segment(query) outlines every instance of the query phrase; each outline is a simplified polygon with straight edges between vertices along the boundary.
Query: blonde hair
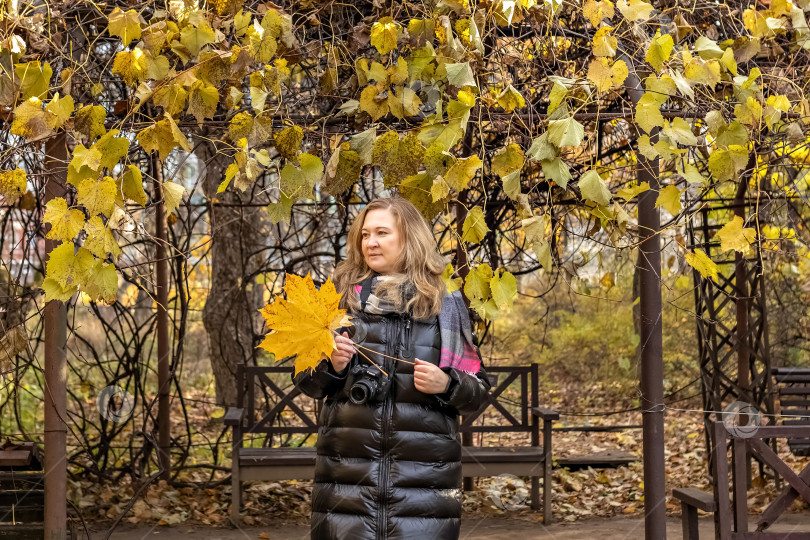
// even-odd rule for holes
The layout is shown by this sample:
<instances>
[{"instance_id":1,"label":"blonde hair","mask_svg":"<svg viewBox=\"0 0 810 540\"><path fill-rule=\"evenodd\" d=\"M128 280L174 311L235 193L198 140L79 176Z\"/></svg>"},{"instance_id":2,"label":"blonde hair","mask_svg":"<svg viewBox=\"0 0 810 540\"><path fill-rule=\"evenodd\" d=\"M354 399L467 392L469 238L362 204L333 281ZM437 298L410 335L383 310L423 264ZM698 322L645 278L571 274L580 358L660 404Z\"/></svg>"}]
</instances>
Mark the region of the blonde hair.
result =
<instances>
[{"instance_id":1,"label":"blonde hair","mask_svg":"<svg viewBox=\"0 0 810 540\"><path fill-rule=\"evenodd\" d=\"M406 199L399 197L374 199L362 210L353 223L348 233L346 258L337 265L333 277L337 290L342 294L341 307L357 312L361 310L359 297L355 290L355 286L374 273L366 263L362 250L362 228L368 213L375 210L388 210L393 215L403 247L395 265L396 271L388 279L380 281L374 292L376 296L389 300L399 307L399 311L408 311L417 319L425 319L440 312L442 299L446 292L446 287L441 277L446 264L439 252L429 225L413 204ZM403 305L402 290L410 289L416 294Z\"/></svg>"}]
</instances>

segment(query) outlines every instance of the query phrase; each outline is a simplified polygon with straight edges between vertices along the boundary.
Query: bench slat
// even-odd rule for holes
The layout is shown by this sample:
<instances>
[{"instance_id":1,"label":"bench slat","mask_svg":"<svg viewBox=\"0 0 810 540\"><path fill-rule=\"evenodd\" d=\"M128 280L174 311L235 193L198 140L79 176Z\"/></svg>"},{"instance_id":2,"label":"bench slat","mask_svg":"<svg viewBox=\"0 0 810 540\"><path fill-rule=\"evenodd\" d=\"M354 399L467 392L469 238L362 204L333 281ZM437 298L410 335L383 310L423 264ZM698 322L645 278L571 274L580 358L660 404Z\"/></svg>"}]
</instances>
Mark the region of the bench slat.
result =
<instances>
[{"instance_id":1,"label":"bench slat","mask_svg":"<svg viewBox=\"0 0 810 540\"><path fill-rule=\"evenodd\" d=\"M801 395L805 395L810 396L810 387L804 386L798 386L794 387L781 387L777 389L780 396L781 395L794 395L792 396Z\"/></svg>"},{"instance_id":2,"label":"bench slat","mask_svg":"<svg viewBox=\"0 0 810 540\"><path fill-rule=\"evenodd\" d=\"M532 407L531 410L532 414L541 418L544 420L559 420L559 413L551 409L538 407Z\"/></svg>"},{"instance_id":3,"label":"bench slat","mask_svg":"<svg viewBox=\"0 0 810 540\"><path fill-rule=\"evenodd\" d=\"M780 375L776 375L775 379L778 383L809 384L810 382L810 375L806 374L784 374Z\"/></svg>"},{"instance_id":4,"label":"bench slat","mask_svg":"<svg viewBox=\"0 0 810 540\"><path fill-rule=\"evenodd\" d=\"M810 368L790 367L780 367L778 368L772 368L772 373L777 376L792 375L803 375L808 377L808 380L810 380Z\"/></svg>"},{"instance_id":5,"label":"bench slat","mask_svg":"<svg viewBox=\"0 0 810 540\"><path fill-rule=\"evenodd\" d=\"M787 408L791 408L810 409L810 395L809 395L803 399L780 399L780 405L783 409Z\"/></svg>"},{"instance_id":6,"label":"bench slat","mask_svg":"<svg viewBox=\"0 0 810 540\"><path fill-rule=\"evenodd\" d=\"M784 409L780 411L782 416L788 416L797 417L801 416L806 418L795 418L795 420L803 420L805 419L810 420L810 412L806 409Z\"/></svg>"},{"instance_id":7,"label":"bench slat","mask_svg":"<svg viewBox=\"0 0 810 540\"><path fill-rule=\"evenodd\" d=\"M696 488L675 488L673 491L673 497L705 512L716 512L717 506L714 500L713 494L704 491Z\"/></svg>"},{"instance_id":8,"label":"bench slat","mask_svg":"<svg viewBox=\"0 0 810 540\"><path fill-rule=\"evenodd\" d=\"M565 457L561 457L556 460L556 466L563 467L572 470L577 470L589 467L598 468L613 468L624 465L628 465L639 460L638 456L622 451L617 450L613 451L612 450L583 455L573 455Z\"/></svg>"},{"instance_id":9,"label":"bench slat","mask_svg":"<svg viewBox=\"0 0 810 540\"><path fill-rule=\"evenodd\" d=\"M226 412L223 419L224 424L234 426L240 425L244 417L244 408L234 407L229 407Z\"/></svg>"},{"instance_id":10,"label":"bench slat","mask_svg":"<svg viewBox=\"0 0 810 540\"><path fill-rule=\"evenodd\" d=\"M313 447L275 447L273 448L243 448L239 450L239 459L240 467L261 466L275 466L282 467L292 465L314 465L316 456L316 449Z\"/></svg>"},{"instance_id":11,"label":"bench slat","mask_svg":"<svg viewBox=\"0 0 810 540\"><path fill-rule=\"evenodd\" d=\"M487 447L465 446L462 451L462 463L469 463L478 462L482 463L503 462L525 463L526 462L541 462L545 459L543 448L539 446L505 447Z\"/></svg>"},{"instance_id":12,"label":"bench slat","mask_svg":"<svg viewBox=\"0 0 810 540\"><path fill-rule=\"evenodd\" d=\"M274 448L242 448L239 452L239 458L240 466L260 466L275 465L279 466L292 465L303 465L314 464L317 450L313 447L298 447L292 448L276 447ZM542 447L535 446L517 447L468 447L464 446L462 454L462 463L470 463L477 462L484 463L501 462L529 463L542 462L545 457Z\"/></svg>"}]
</instances>

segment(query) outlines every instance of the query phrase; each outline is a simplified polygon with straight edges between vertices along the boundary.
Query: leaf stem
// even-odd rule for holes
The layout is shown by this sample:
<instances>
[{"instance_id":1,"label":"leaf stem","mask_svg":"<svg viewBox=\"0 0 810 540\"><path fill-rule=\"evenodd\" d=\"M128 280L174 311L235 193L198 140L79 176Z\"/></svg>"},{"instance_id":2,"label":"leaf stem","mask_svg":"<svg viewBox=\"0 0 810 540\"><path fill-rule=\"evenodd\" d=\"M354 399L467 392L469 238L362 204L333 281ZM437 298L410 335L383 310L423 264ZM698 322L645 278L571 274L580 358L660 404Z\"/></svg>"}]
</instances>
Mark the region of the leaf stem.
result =
<instances>
[{"instance_id":1,"label":"leaf stem","mask_svg":"<svg viewBox=\"0 0 810 540\"><path fill-rule=\"evenodd\" d=\"M359 349L363 349L365 350L384 357L410 364L415 365L415 362L406 360L381 353L367 347L354 343L352 343L352 347L372 364L376 367L387 377L389 376L387 372L381 368L381 367L364 353ZM330 329L331 332L336 335L339 335L336 330Z\"/></svg>"}]
</instances>

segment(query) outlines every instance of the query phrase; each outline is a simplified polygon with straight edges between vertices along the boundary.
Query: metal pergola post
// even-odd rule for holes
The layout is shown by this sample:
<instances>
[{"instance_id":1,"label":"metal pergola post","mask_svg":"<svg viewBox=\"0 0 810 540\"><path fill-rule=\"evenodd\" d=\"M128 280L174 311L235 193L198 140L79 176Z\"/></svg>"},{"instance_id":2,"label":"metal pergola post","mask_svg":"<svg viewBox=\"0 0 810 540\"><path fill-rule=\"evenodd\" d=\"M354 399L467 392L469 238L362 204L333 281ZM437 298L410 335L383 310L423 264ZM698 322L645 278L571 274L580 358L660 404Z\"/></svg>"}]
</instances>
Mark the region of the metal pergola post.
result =
<instances>
[{"instance_id":1,"label":"metal pergola post","mask_svg":"<svg viewBox=\"0 0 810 540\"><path fill-rule=\"evenodd\" d=\"M44 535L45 540L65 540L67 535L66 489L67 483L66 434L67 401L66 384L67 375L66 354L66 306L62 301L52 300L46 303L44 310L44 377L45 381L44 396L44 455L45 485L44 504L45 508ZM44 187L44 204L57 197L64 197L66 192L67 160L66 134L62 131L45 142L45 161L46 179ZM48 254L61 243L56 240L45 239L45 249Z\"/></svg>"}]
</instances>

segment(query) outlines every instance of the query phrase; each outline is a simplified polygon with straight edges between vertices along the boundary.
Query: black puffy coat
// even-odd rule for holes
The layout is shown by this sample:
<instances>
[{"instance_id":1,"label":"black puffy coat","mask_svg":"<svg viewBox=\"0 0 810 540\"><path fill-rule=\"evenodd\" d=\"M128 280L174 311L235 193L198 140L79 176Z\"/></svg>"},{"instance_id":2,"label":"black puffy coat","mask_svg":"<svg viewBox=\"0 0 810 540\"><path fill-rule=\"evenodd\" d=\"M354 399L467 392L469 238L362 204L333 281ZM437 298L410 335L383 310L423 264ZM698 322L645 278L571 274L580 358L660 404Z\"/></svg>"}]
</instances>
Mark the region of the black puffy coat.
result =
<instances>
[{"instance_id":1,"label":"black puffy coat","mask_svg":"<svg viewBox=\"0 0 810 540\"><path fill-rule=\"evenodd\" d=\"M352 381L351 368L358 364L371 365L367 360L357 353L342 374L336 373L329 362L323 361L313 373L300 373L292 380L305 394L317 398L326 397L319 420L316 466L312 497L312 539L455 539L459 537L461 514L461 446L458 415L476 411L485 400L490 384L482 367L476 376L453 368L442 368L451 378L450 388L444 394L424 394L414 387L413 366L361 349L393 377L391 389L383 402L358 405L348 399ZM441 343L437 318L418 320L400 314L380 315L353 314L366 335L361 340L360 331L353 340L359 345L390 356L411 360L415 357L439 365Z\"/></svg>"}]
</instances>

